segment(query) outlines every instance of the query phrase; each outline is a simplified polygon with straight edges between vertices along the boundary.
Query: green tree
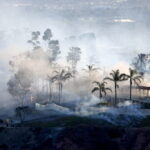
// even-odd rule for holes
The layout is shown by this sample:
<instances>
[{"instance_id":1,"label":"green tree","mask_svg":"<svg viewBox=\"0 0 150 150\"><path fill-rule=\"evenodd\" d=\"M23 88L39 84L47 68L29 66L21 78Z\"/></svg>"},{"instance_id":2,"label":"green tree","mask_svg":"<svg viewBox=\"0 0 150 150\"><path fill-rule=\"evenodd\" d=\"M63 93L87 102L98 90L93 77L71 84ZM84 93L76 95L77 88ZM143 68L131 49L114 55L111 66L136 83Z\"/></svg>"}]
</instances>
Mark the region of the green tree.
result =
<instances>
[{"instance_id":1,"label":"green tree","mask_svg":"<svg viewBox=\"0 0 150 150\"><path fill-rule=\"evenodd\" d=\"M93 63L92 65L87 65L87 68L82 70L86 71L85 72L89 74L89 79L91 79L92 73L100 69L101 68L98 68L94 67Z\"/></svg>"},{"instance_id":2,"label":"green tree","mask_svg":"<svg viewBox=\"0 0 150 150\"><path fill-rule=\"evenodd\" d=\"M114 82L115 94L115 99L114 104L116 107L117 103L117 90L119 87L118 82L124 81L128 79L127 78L126 74L122 73L120 75L119 69L117 70L112 70L112 72L110 74L111 77L107 77L103 79L106 80L108 80Z\"/></svg>"},{"instance_id":3,"label":"green tree","mask_svg":"<svg viewBox=\"0 0 150 150\"><path fill-rule=\"evenodd\" d=\"M66 72L63 68L63 70L59 72L57 71L55 71L56 75L51 79L55 82L55 80L58 84L59 96L59 104L60 102L62 97L63 83L64 82L72 77L73 77L71 73L70 72Z\"/></svg>"},{"instance_id":4,"label":"green tree","mask_svg":"<svg viewBox=\"0 0 150 150\"><path fill-rule=\"evenodd\" d=\"M111 91L111 92L113 91L109 88L104 86L107 84L107 83L103 81L103 82L94 81L93 83L97 85L92 89L92 93L96 92L97 90L99 93L99 99L103 98L102 97L107 95L107 91Z\"/></svg>"},{"instance_id":5,"label":"green tree","mask_svg":"<svg viewBox=\"0 0 150 150\"><path fill-rule=\"evenodd\" d=\"M138 74L138 72L134 69L129 68L129 75L126 75L129 80L130 84L130 101L132 98L132 88L133 84L137 84L135 85L139 86L139 83L141 83L141 80L144 78L142 76Z\"/></svg>"}]
</instances>

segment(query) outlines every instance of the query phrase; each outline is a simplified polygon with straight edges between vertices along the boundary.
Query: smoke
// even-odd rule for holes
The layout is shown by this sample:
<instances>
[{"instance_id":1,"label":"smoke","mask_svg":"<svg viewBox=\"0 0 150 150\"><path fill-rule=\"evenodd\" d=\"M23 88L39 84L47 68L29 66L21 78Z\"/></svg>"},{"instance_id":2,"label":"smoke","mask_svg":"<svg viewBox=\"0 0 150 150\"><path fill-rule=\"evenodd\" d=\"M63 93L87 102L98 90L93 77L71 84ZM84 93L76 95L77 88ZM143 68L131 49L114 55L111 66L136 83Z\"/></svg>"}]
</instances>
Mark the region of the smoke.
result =
<instances>
[{"instance_id":1,"label":"smoke","mask_svg":"<svg viewBox=\"0 0 150 150\"><path fill-rule=\"evenodd\" d=\"M7 92L7 82L12 75L8 62L15 56L18 56L22 53L31 50L31 47L26 43L31 37L31 31L45 31L45 29L49 28L53 31L54 38L60 41L61 56L59 58L58 63L62 66L66 66L66 57L70 46L76 46L80 47L82 51L81 60L78 64L78 70L82 73L77 77L76 82L72 80L64 84L64 98L66 101L73 100L77 97L86 101L86 97L91 91L93 85L89 86L88 79L83 78L89 76L81 71L88 64L94 64L102 69L97 74L93 76L93 80L102 80L113 69L118 69L122 72L128 73L128 69L133 57L142 52L149 52L150 45L149 44L149 37L150 33L147 20L149 20L148 12L150 10L148 5L146 5L146 0L133 2L130 0L111 0L107 2L103 0L98 0L94 1L90 0L86 2L82 0L75 3L74 1L43 1L39 0L27 2L24 0L9 0L7 1L1 0L0 5L0 16L1 20L0 29L1 27L0 36L0 78L4 80L0 81L1 86L0 90L1 94L1 103L5 105L6 100L8 105L12 103L12 97ZM43 78L52 71L48 64L48 60L40 53L38 53L33 60L23 60L20 56L18 62L19 65L32 70L34 77L39 76ZM90 100L95 101L95 98L90 98ZM87 101L86 104L90 104L92 102ZM148 76L146 81L149 82ZM103 74L104 70L105 67L105 74ZM71 93L70 96L65 96ZM72 36L75 38L72 40Z\"/></svg>"},{"instance_id":2,"label":"smoke","mask_svg":"<svg viewBox=\"0 0 150 150\"><path fill-rule=\"evenodd\" d=\"M37 103L36 104L36 109L42 111L42 110L45 111L45 110L49 111L53 111L54 114L67 115L73 115L92 118L103 120L104 120L112 124L122 126L131 126L135 125L141 120L146 117L146 114L141 111L140 106L141 105L135 104L134 104L130 101L123 102L118 104L117 108L106 106L100 105L102 106L96 106L97 103L101 101L96 97L94 96L87 96L81 99L79 97L75 99L75 103L73 105L73 102L69 102L69 105L65 106L61 106L53 103L45 105L41 105ZM103 99L102 98L101 102L105 102L107 100Z\"/></svg>"},{"instance_id":3,"label":"smoke","mask_svg":"<svg viewBox=\"0 0 150 150\"><path fill-rule=\"evenodd\" d=\"M77 105L75 113L76 115L83 116L100 119L105 120L113 124L123 126L130 125L134 125L138 122L145 117L146 117L146 114L143 113L140 108L142 107L138 104L134 104L130 101L126 101L121 103L119 103L117 108L112 107L104 106L103 105L95 107L96 105L99 101L96 97L88 97L87 101L84 101ZM106 101L105 99L103 100L101 100L101 102Z\"/></svg>"}]
</instances>

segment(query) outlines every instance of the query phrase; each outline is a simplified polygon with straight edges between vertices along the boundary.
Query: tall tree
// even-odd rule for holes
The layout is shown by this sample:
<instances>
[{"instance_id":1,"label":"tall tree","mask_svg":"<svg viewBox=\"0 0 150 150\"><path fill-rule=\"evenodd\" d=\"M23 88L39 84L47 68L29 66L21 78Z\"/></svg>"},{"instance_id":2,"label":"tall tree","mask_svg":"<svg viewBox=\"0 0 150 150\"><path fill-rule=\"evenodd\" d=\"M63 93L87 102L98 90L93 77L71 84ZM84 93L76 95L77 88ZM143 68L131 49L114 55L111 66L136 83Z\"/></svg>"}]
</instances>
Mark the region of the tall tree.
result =
<instances>
[{"instance_id":1,"label":"tall tree","mask_svg":"<svg viewBox=\"0 0 150 150\"><path fill-rule=\"evenodd\" d=\"M55 71L56 75L51 79L55 82L55 80L58 84L59 96L59 104L60 102L62 97L63 83L64 82L72 77L72 74L69 72L65 72L67 71L63 70L59 72L57 71Z\"/></svg>"},{"instance_id":2,"label":"tall tree","mask_svg":"<svg viewBox=\"0 0 150 150\"><path fill-rule=\"evenodd\" d=\"M31 40L26 41L31 44L32 44L33 48L33 50L35 50L41 48L40 45L39 36L40 38L40 32L38 31L34 31L36 32L32 32L31 36L32 34L32 36Z\"/></svg>"},{"instance_id":3,"label":"tall tree","mask_svg":"<svg viewBox=\"0 0 150 150\"><path fill-rule=\"evenodd\" d=\"M49 43L48 48L49 46L49 52L51 56L50 57L50 62L53 62L57 60L58 56L61 52L60 53L59 41L57 40L50 40Z\"/></svg>"},{"instance_id":4,"label":"tall tree","mask_svg":"<svg viewBox=\"0 0 150 150\"><path fill-rule=\"evenodd\" d=\"M137 84L135 85L139 86L139 83L141 83L141 80L144 78L142 76L138 74L138 72L134 69L129 68L129 75L126 75L129 80L130 84L130 101L132 98L132 88L133 84Z\"/></svg>"},{"instance_id":5,"label":"tall tree","mask_svg":"<svg viewBox=\"0 0 150 150\"><path fill-rule=\"evenodd\" d=\"M92 65L87 65L87 68L86 69L82 69L89 74L89 79L91 79L92 73L100 69L101 68L98 68L94 67L93 63Z\"/></svg>"},{"instance_id":6,"label":"tall tree","mask_svg":"<svg viewBox=\"0 0 150 150\"><path fill-rule=\"evenodd\" d=\"M52 34L51 28L50 30L49 28L45 30L42 38L43 38L44 41L48 41L48 43L51 39L53 35Z\"/></svg>"},{"instance_id":7,"label":"tall tree","mask_svg":"<svg viewBox=\"0 0 150 150\"><path fill-rule=\"evenodd\" d=\"M52 86L54 82L55 78L48 75L47 79L49 83L49 101L53 100L52 99Z\"/></svg>"},{"instance_id":8,"label":"tall tree","mask_svg":"<svg viewBox=\"0 0 150 150\"><path fill-rule=\"evenodd\" d=\"M120 74L119 70L112 70L112 72L110 74L111 77L107 77L103 79L106 80L108 80L114 82L115 95L115 99L114 104L116 107L117 103L117 88L119 88L118 82L124 81L128 79L127 78L126 74L122 73Z\"/></svg>"},{"instance_id":9,"label":"tall tree","mask_svg":"<svg viewBox=\"0 0 150 150\"><path fill-rule=\"evenodd\" d=\"M17 74L16 72L15 75L8 81L7 86L8 84L8 91L12 96L17 97L17 98L21 103L22 107L24 103L24 99L26 98L26 96L30 91L31 85L33 81L33 79L30 75L31 71L30 73L29 70L21 69L23 70L18 70Z\"/></svg>"},{"instance_id":10,"label":"tall tree","mask_svg":"<svg viewBox=\"0 0 150 150\"><path fill-rule=\"evenodd\" d=\"M94 81L93 83L97 85L92 89L92 93L96 92L97 90L99 93L99 99L100 99L105 95L106 96L107 95L107 91L111 91L111 92L113 91L109 88L104 86L107 84L107 83L103 81L103 82Z\"/></svg>"},{"instance_id":11,"label":"tall tree","mask_svg":"<svg viewBox=\"0 0 150 150\"><path fill-rule=\"evenodd\" d=\"M74 47L70 48L70 51L68 52L67 61L68 62L71 64L72 68L72 71L74 75L76 72L76 67L79 60L80 62L81 49L78 47Z\"/></svg>"}]
</instances>

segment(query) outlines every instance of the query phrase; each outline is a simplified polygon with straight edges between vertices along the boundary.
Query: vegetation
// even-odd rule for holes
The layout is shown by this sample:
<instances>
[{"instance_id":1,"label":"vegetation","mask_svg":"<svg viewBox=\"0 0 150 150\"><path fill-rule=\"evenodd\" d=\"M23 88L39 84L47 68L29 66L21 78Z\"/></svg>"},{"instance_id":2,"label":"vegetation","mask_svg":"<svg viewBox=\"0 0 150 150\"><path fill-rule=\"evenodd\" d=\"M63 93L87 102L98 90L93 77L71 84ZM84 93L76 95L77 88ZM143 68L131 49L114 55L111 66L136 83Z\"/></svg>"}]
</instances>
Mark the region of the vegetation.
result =
<instances>
[{"instance_id":1,"label":"vegetation","mask_svg":"<svg viewBox=\"0 0 150 150\"><path fill-rule=\"evenodd\" d=\"M66 72L65 70L60 71L62 72L55 71L56 75L52 78L53 81L58 83L59 97L59 104L61 102L62 94L63 86L63 82L64 82L72 77L73 77L71 73L70 72Z\"/></svg>"},{"instance_id":2,"label":"vegetation","mask_svg":"<svg viewBox=\"0 0 150 150\"><path fill-rule=\"evenodd\" d=\"M97 90L99 93L99 99L103 98L102 97L107 95L107 91L111 91L111 92L113 91L109 88L105 87L105 86L107 83L103 81L104 82L99 83L101 82L96 81L92 82L97 85L97 86L93 88L92 93L96 92Z\"/></svg>"},{"instance_id":3,"label":"vegetation","mask_svg":"<svg viewBox=\"0 0 150 150\"><path fill-rule=\"evenodd\" d=\"M139 71L145 64L143 60L145 56L141 55L138 56L138 61L133 64L138 66L134 66L134 69L129 68L129 74L121 73L119 69L117 70L112 70L109 77L104 77L104 81L100 82L99 81L102 77L97 70L100 69L92 65L87 65L87 68L83 69L84 71L81 75L77 69L77 65L79 64L81 57L81 50L78 46L70 47L66 57L67 59L62 64L59 62L60 50L59 42L57 39L53 39L53 35L51 29L46 29L43 33L36 31L31 33L31 39L27 42L32 45L32 50L23 53L18 56L14 57L9 63L11 67L12 75L8 82L8 91L19 103L18 107L15 110L16 115L22 123L25 121L25 116L31 113L29 106L38 103L42 104L41 107L45 108L48 103L59 101L60 104L62 101L64 88L71 87L75 91L77 96L81 95L89 98L91 95L91 93L97 93L100 100L104 97L107 98L108 92L112 92L112 89L106 86L107 82L113 83L114 89L114 100L113 105L117 107L118 101L118 90L120 82L129 80L130 84L130 101L132 98L133 88L133 84L138 86L142 81L142 77ZM25 123L25 125L30 126L54 127L61 126L73 126L77 124L89 124L94 123L98 125L109 124L107 121L103 122L101 121L99 122L94 119L84 117L70 116L68 117L63 117L52 121L31 121ZM84 73L88 73L89 77L89 84L83 79ZM31 103L28 102L31 96L35 100ZM78 78L73 82L69 81L72 78ZM92 82L95 85L91 91L91 86ZM107 105L107 103L103 102L99 105ZM57 106L63 109L63 103L62 106ZM69 92L68 96L72 95ZM99 75L99 78L96 77ZM99 107L98 103L97 107Z\"/></svg>"},{"instance_id":4,"label":"vegetation","mask_svg":"<svg viewBox=\"0 0 150 150\"><path fill-rule=\"evenodd\" d=\"M49 99L50 103L52 100L52 86L54 82L54 79L56 78L50 77L48 74L47 78L49 85Z\"/></svg>"},{"instance_id":5,"label":"vegetation","mask_svg":"<svg viewBox=\"0 0 150 150\"><path fill-rule=\"evenodd\" d=\"M81 49L78 47L74 47L70 48L70 51L68 52L67 61L68 62L71 64L72 72L74 76L76 72L76 69L78 61L80 61Z\"/></svg>"},{"instance_id":6,"label":"vegetation","mask_svg":"<svg viewBox=\"0 0 150 150\"><path fill-rule=\"evenodd\" d=\"M89 126L91 125L92 127L93 123L96 127L96 125L99 126L109 126L107 127L115 126L105 120L99 120L87 117L72 116L68 116L66 117L62 117L52 120L42 122L44 121L28 121L24 122L24 126L33 127L71 127L79 125L89 125Z\"/></svg>"},{"instance_id":7,"label":"vegetation","mask_svg":"<svg viewBox=\"0 0 150 150\"><path fill-rule=\"evenodd\" d=\"M120 74L119 70L112 70L112 72L110 74L111 77L107 77L103 80L108 80L114 82L115 95L115 99L114 104L116 107L117 103L117 90L119 87L118 82L124 81L127 80L126 74L122 73Z\"/></svg>"},{"instance_id":8,"label":"vegetation","mask_svg":"<svg viewBox=\"0 0 150 150\"><path fill-rule=\"evenodd\" d=\"M130 101L132 98L132 88L133 84L137 84L135 85L139 86L139 82L140 84L143 77L142 76L138 74L138 72L134 69L129 68L129 75L126 75L129 80L130 84Z\"/></svg>"},{"instance_id":9,"label":"vegetation","mask_svg":"<svg viewBox=\"0 0 150 150\"><path fill-rule=\"evenodd\" d=\"M16 118L17 116L22 124L25 120L25 116L31 114L32 113L32 109L30 107L26 106L20 106L22 107L17 107L15 110Z\"/></svg>"},{"instance_id":10,"label":"vegetation","mask_svg":"<svg viewBox=\"0 0 150 150\"><path fill-rule=\"evenodd\" d=\"M82 69L89 74L89 78L91 81L92 73L93 73L101 68L97 68L93 66L95 65L87 65L87 68L86 69Z\"/></svg>"}]
</instances>

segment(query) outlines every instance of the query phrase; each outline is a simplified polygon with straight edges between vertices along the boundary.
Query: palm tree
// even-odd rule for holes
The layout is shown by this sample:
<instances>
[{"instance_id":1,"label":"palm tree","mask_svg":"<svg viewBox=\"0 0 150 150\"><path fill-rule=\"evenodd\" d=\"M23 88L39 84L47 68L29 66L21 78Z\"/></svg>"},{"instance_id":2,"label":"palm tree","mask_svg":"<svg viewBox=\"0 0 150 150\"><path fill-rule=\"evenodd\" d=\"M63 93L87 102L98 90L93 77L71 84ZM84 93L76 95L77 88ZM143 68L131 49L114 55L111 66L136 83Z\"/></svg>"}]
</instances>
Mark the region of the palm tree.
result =
<instances>
[{"instance_id":1,"label":"palm tree","mask_svg":"<svg viewBox=\"0 0 150 150\"><path fill-rule=\"evenodd\" d=\"M59 103L60 103L62 95L63 83L65 81L68 79L71 79L69 78L73 77L71 73L69 72L67 72L63 69L61 72L55 71L56 75L52 78L53 81L57 81L59 90Z\"/></svg>"},{"instance_id":2,"label":"palm tree","mask_svg":"<svg viewBox=\"0 0 150 150\"><path fill-rule=\"evenodd\" d=\"M99 98L100 100L103 96L104 94L106 96L107 95L107 91L111 91L111 92L113 91L109 88L107 88L106 89L105 84L107 84L107 83L103 81L103 82L94 81L93 83L97 85L97 86L94 87L92 91L92 93L96 92L97 90L99 93Z\"/></svg>"},{"instance_id":3,"label":"palm tree","mask_svg":"<svg viewBox=\"0 0 150 150\"><path fill-rule=\"evenodd\" d=\"M112 72L110 74L111 77L107 77L103 79L106 80L108 80L114 82L115 94L115 102L114 103L116 107L117 101L117 88L119 88L118 82L120 82L126 80L127 80L127 78L126 74L121 73L120 75L119 69L115 70L112 70Z\"/></svg>"},{"instance_id":4,"label":"palm tree","mask_svg":"<svg viewBox=\"0 0 150 150\"><path fill-rule=\"evenodd\" d=\"M54 80L52 76L51 78L48 74L47 78L49 85L49 101L53 100L52 99L52 85L54 82Z\"/></svg>"},{"instance_id":5,"label":"palm tree","mask_svg":"<svg viewBox=\"0 0 150 150\"><path fill-rule=\"evenodd\" d=\"M88 91L92 90L91 89L92 83L92 74L96 72L96 71L100 69L101 68L98 68L94 67L93 63L92 65L87 65L87 68L83 69L83 71L85 71L88 75L88 82L89 90Z\"/></svg>"},{"instance_id":6,"label":"palm tree","mask_svg":"<svg viewBox=\"0 0 150 150\"><path fill-rule=\"evenodd\" d=\"M129 68L129 75L126 75L127 77L130 81L130 101L132 98L132 87L133 83L137 85L138 87L140 82L141 83L142 78L143 79L141 75L138 75L138 72L136 70Z\"/></svg>"},{"instance_id":7,"label":"palm tree","mask_svg":"<svg viewBox=\"0 0 150 150\"><path fill-rule=\"evenodd\" d=\"M87 65L87 69L82 69L89 74L89 78L91 79L91 74L96 71L100 69L101 68L95 68L93 64L91 65Z\"/></svg>"}]
</instances>

